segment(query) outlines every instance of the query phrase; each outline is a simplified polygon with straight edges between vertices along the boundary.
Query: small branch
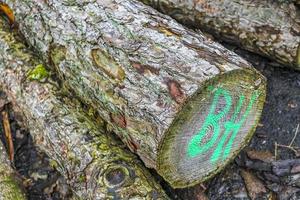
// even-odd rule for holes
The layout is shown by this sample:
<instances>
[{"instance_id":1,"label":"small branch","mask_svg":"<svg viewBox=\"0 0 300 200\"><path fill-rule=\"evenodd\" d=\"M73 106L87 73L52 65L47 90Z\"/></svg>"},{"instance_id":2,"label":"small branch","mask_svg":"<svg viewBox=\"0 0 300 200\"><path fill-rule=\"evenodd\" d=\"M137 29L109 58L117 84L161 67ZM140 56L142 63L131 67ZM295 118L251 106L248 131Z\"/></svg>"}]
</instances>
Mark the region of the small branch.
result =
<instances>
[{"instance_id":1,"label":"small branch","mask_svg":"<svg viewBox=\"0 0 300 200\"><path fill-rule=\"evenodd\" d=\"M276 141L275 144L275 153L274 151L275 156L275 160L277 160L278 151L278 147L286 148L294 152L296 156L296 157L300 156L299 149L299 147L294 147L292 146L298 134L299 127L299 123L296 128L296 130L294 134L294 136L289 145L284 145L278 144Z\"/></svg>"},{"instance_id":2,"label":"small branch","mask_svg":"<svg viewBox=\"0 0 300 200\"><path fill-rule=\"evenodd\" d=\"M289 143L289 147L292 147L292 145L294 142L297 136L299 128L299 124L298 124L293 138L290 144Z\"/></svg>"},{"instance_id":3,"label":"small branch","mask_svg":"<svg viewBox=\"0 0 300 200\"><path fill-rule=\"evenodd\" d=\"M203 190L204 191L208 190L207 189L207 188L204 184L200 184L200 186Z\"/></svg>"},{"instance_id":4,"label":"small branch","mask_svg":"<svg viewBox=\"0 0 300 200\"><path fill-rule=\"evenodd\" d=\"M289 146L285 145L277 144L278 147L281 147L286 148L292 150L297 156L298 152L296 149L296 148Z\"/></svg>"},{"instance_id":5,"label":"small branch","mask_svg":"<svg viewBox=\"0 0 300 200\"><path fill-rule=\"evenodd\" d=\"M9 158L12 163L14 160L14 146L13 144L11 131L9 119L8 114L8 113L4 108L4 111L2 111L2 117L4 129L5 137L6 141L8 145L9 153Z\"/></svg>"},{"instance_id":6,"label":"small branch","mask_svg":"<svg viewBox=\"0 0 300 200\"><path fill-rule=\"evenodd\" d=\"M278 150L278 144L279 143L275 142L275 152L274 153L275 155L274 156L276 161L277 159L278 152L277 154Z\"/></svg>"}]
</instances>

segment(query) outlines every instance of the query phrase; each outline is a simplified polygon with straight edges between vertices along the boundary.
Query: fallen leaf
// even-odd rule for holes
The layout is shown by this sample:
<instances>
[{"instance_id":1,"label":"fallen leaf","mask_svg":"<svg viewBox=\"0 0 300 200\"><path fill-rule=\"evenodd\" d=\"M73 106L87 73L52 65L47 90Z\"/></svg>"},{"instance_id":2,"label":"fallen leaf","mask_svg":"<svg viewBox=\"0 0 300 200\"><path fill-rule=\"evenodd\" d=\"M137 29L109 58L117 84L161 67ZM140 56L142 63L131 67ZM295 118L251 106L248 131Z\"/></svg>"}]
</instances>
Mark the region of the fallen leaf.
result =
<instances>
[{"instance_id":1,"label":"fallen leaf","mask_svg":"<svg viewBox=\"0 0 300 200\"><path fill-rule=\"evenodd\" d=\"M253 200L257 199L257 196L258 198L260 194L264 193L268 192L267 191L263 183L255 176L250 172L245 170L242 170L241 172L241 176L243 177L245 184L246 188L248 192L249 197Z\"/></svg>"},{"instance_id":2,"label":"fallen leaf","mask_svg":"<svg viewBox=\"0 0 300 200\"><path fill-rule=\"evenodd\" d=\"M300 173L300 164L298 165L296 165L292 167L291 172L291 173L295 174L296 173Z\"/></svg>"},{"instance_id":3,"label":"fallen leaf","mask_svg":"<svg viewBox=\"0 0 300 200\"><path fill-rule=\"evenodd\" d=\"M15 23L15 17L12 10L7 4L3 3L0 2L0 11L2 11L6 16L9 20L11 26L12 25Z\"/></svg>"},{"instance_id":4,"label":"fallen leaf","mask_svg":"<svg viewBox=\"0 0 300 200\"><path fill-rule=\"evenodd\" d=\"M268 151L261 151L253 150L249 150L246 152L248 157L253 160L259 160L264 162L268 162L269 163L274 161L274 157L272 153Z\"/></svg>"}]
</instances>

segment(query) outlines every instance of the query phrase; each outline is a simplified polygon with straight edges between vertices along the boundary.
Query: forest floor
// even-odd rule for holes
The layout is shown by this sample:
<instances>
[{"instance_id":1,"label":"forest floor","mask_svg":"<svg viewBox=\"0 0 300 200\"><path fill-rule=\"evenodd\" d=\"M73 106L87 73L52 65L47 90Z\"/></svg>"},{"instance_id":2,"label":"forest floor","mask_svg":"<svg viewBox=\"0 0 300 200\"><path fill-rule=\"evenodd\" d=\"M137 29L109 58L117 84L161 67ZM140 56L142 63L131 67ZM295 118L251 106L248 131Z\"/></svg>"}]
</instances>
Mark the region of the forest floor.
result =
<instances>
[{"instance_id":1,"label":"forest floor","mask_svg":"<svg viewBox=\"0 0 300 200\"><path fill-rule=\"evenodd\" d=\"M239 156L218 175L211 180L191 188L174 190L172 189L156 175L169 195L172 199L193 200L193 199L202 200L208 199L215 200L251 199L286 200L296 200L300 199L300 90L300 73L289 69L281 68L279 64L274 63L267 59L232 46L223 44L228 48L236 52L254 65L268 80L268 85L267 98L259 125L249 146L242 151ZM25 185L27 190L29 200L48 200L69 199L72 195L69 189L63 179L56 170L51 167L51 162L47 156L36 148L29 133L24 130L17 125L14 114L8 106L15 150L15 159L14 166ZM4 94L0 94L0 102L3 95ZM0 110L4 108L0 103ZM0 133L4 133L1 126ZM4 141L3 134L1 134L2 140Z\"/></svg>"}]
</instances>

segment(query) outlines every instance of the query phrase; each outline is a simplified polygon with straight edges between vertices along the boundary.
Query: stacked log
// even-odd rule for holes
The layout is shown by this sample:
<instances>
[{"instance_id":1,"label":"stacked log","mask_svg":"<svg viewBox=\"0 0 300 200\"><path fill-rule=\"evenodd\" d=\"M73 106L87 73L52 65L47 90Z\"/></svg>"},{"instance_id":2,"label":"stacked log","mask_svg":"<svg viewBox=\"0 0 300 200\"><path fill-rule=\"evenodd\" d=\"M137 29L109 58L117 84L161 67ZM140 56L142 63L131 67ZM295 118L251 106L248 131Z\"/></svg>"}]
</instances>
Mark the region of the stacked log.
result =
<instances>
[{"instance_id":1,"label":"stacked log","mask_svg":"<svg viewBox=\"0 0 300 200\"><path fill-rule=\"evenodd\" d=\"M80 102L69 98L59 89L59 85L48 76L52 75L46 69L40 60L22 43L16 33L11 33L1 18L0 23L0 78L0 86L7 95L14 108L16 115L23 116L22 124L29 129L37 146L47 153L52 160L51 165L55 167L65 178L72 188L75 194L82 199L169 199L147 170L141 164L136 157L127 150L122 149L120 143L105 132L100 120L93 118L91 110L88 114L82 109ZM0 196L3 192L1 189Z\"/></svg>"},{"instance_id":2,"label":"stacked log","mask_svg":"<svg viewBox=\"0 0 300 200\"><path fill-rule=\"evenodd\" d=\"M247 145L259 120L265 97L265 79L248 62L201 34L190 30L180 25L174 20L134 0L74 1L36 1L30 0L22 1L4 0L14 11L20 31L32 48L55 68L64 86L87 105L95 109L114 131L132 151L137 153L148 167L156 169L174 188L187 187L206 180L218 172L237 155L240 149Z\"/></svg>"},{"instance_id":3,"label":"stacked log","mask_svg":"<svg viewBox=\"0 0 300 200\"><path fill-rule=\"evenodd\" d=\"M224 41L238 45L245 49L265 56L280 63L298 70L300 69L300 11L292 4L267 0L257 0L253 1L245 0L239 0L235 1L229 0L215 0L217 1L203 0L194 1L188 0L139 0L146 4L150 5L164 13L169 15L180 22L187 25L209 32L214 36Z\"/></svg>"}]
</instances>

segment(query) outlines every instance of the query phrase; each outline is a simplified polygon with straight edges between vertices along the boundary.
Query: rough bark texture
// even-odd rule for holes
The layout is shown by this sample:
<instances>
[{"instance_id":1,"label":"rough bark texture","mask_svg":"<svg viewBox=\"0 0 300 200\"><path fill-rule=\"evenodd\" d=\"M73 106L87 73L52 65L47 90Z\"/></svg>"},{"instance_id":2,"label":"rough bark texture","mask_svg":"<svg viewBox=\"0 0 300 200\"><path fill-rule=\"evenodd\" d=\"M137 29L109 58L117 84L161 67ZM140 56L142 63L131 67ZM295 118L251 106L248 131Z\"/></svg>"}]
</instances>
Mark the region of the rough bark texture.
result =
<instances>
[{"instance_id":1,"label":"rough bark texture","mask_svg":"<svg viewBox=\"0 0 300 200\"><path fill-rule=\"evenodd\" d=\"M174 20L134 0L106 0L70 1L50 0L46 1L28 0L21 1L5 0L15 13L19 29L33 48L45 59L53 64L65 85L87 104L96 109L102 117L130 149L138 154L147 166L155 169L174 187L186 187L205 180L223 168L251 138L262 109L265 93L265 79L244 60L215 42L180 25ZM219 116L213 117L216 111L220 111ZM249 106L242 105L245 98ZM236 121L243 123L234 125ZM217 146L219 140L221 145Z\"/></svg>"},{"instance_id":2,"label":"rough bark texture","mask_svg":"<svg viewBox=\"0 0 300 200\"><path fill-rule=\"evenodd\" d=\"M10 160L9 162L8 156L4 147L1 141L0 142L0 200L26 200L25 195L21 188L20 187L19 183L16 181L16 177L14 172L10 165Z\"/></svg>"},{"instance_id":3,"label":"rough bark texture","mask_svg":"<svg viewBox=\"0 0 300 200\"><path fill-rule=\"evenodd\" d=\"M12 103L15 111L24 117L23 122L29 129L38 147L42 148L49 156L53 160L52 163L66 179L73 189L76 194L83 199L168 199L168 198L146 169L141 165L136 156L133 156L129 151L119 148L120 144L109 135L104 133L103 128L99 121L93 122L82 109L79 103L66 97L59 97L60 92L57 85L48 78L47 80L48 73L42 65L40 60L35 59L33 53L28 51L24 45L16 40L13 34L3 27L3 20L0 20L0 84L3 89ZM42 79L47 79L46 84L38 81Z\"/></svg>"},{"instance_id":4,"label":"rough bark texture","mask_svg":"<svg viewBox=\"0 0 300 200\"><path fill-rule=\"evenodd\" d=\"M277 2L282 3L291 3L300 4L300 0L276 0Z\"/></svg>"},{"instance_id":5,"label":"rough bark texture","mask_svg":"<svg viewBox=\"0 0 300 200\"><path fill-rule=\"evenodd\" d=\"M150 5L164 13L169 15L184 24L204 30L225 41L239 45L245 49L268 57L287 66L300 70L300 12L293 4L283 3L277 3L272 0L218 0L214 1L206 0L139 0L146 4Z\"/></svg>"}]
</instances>

